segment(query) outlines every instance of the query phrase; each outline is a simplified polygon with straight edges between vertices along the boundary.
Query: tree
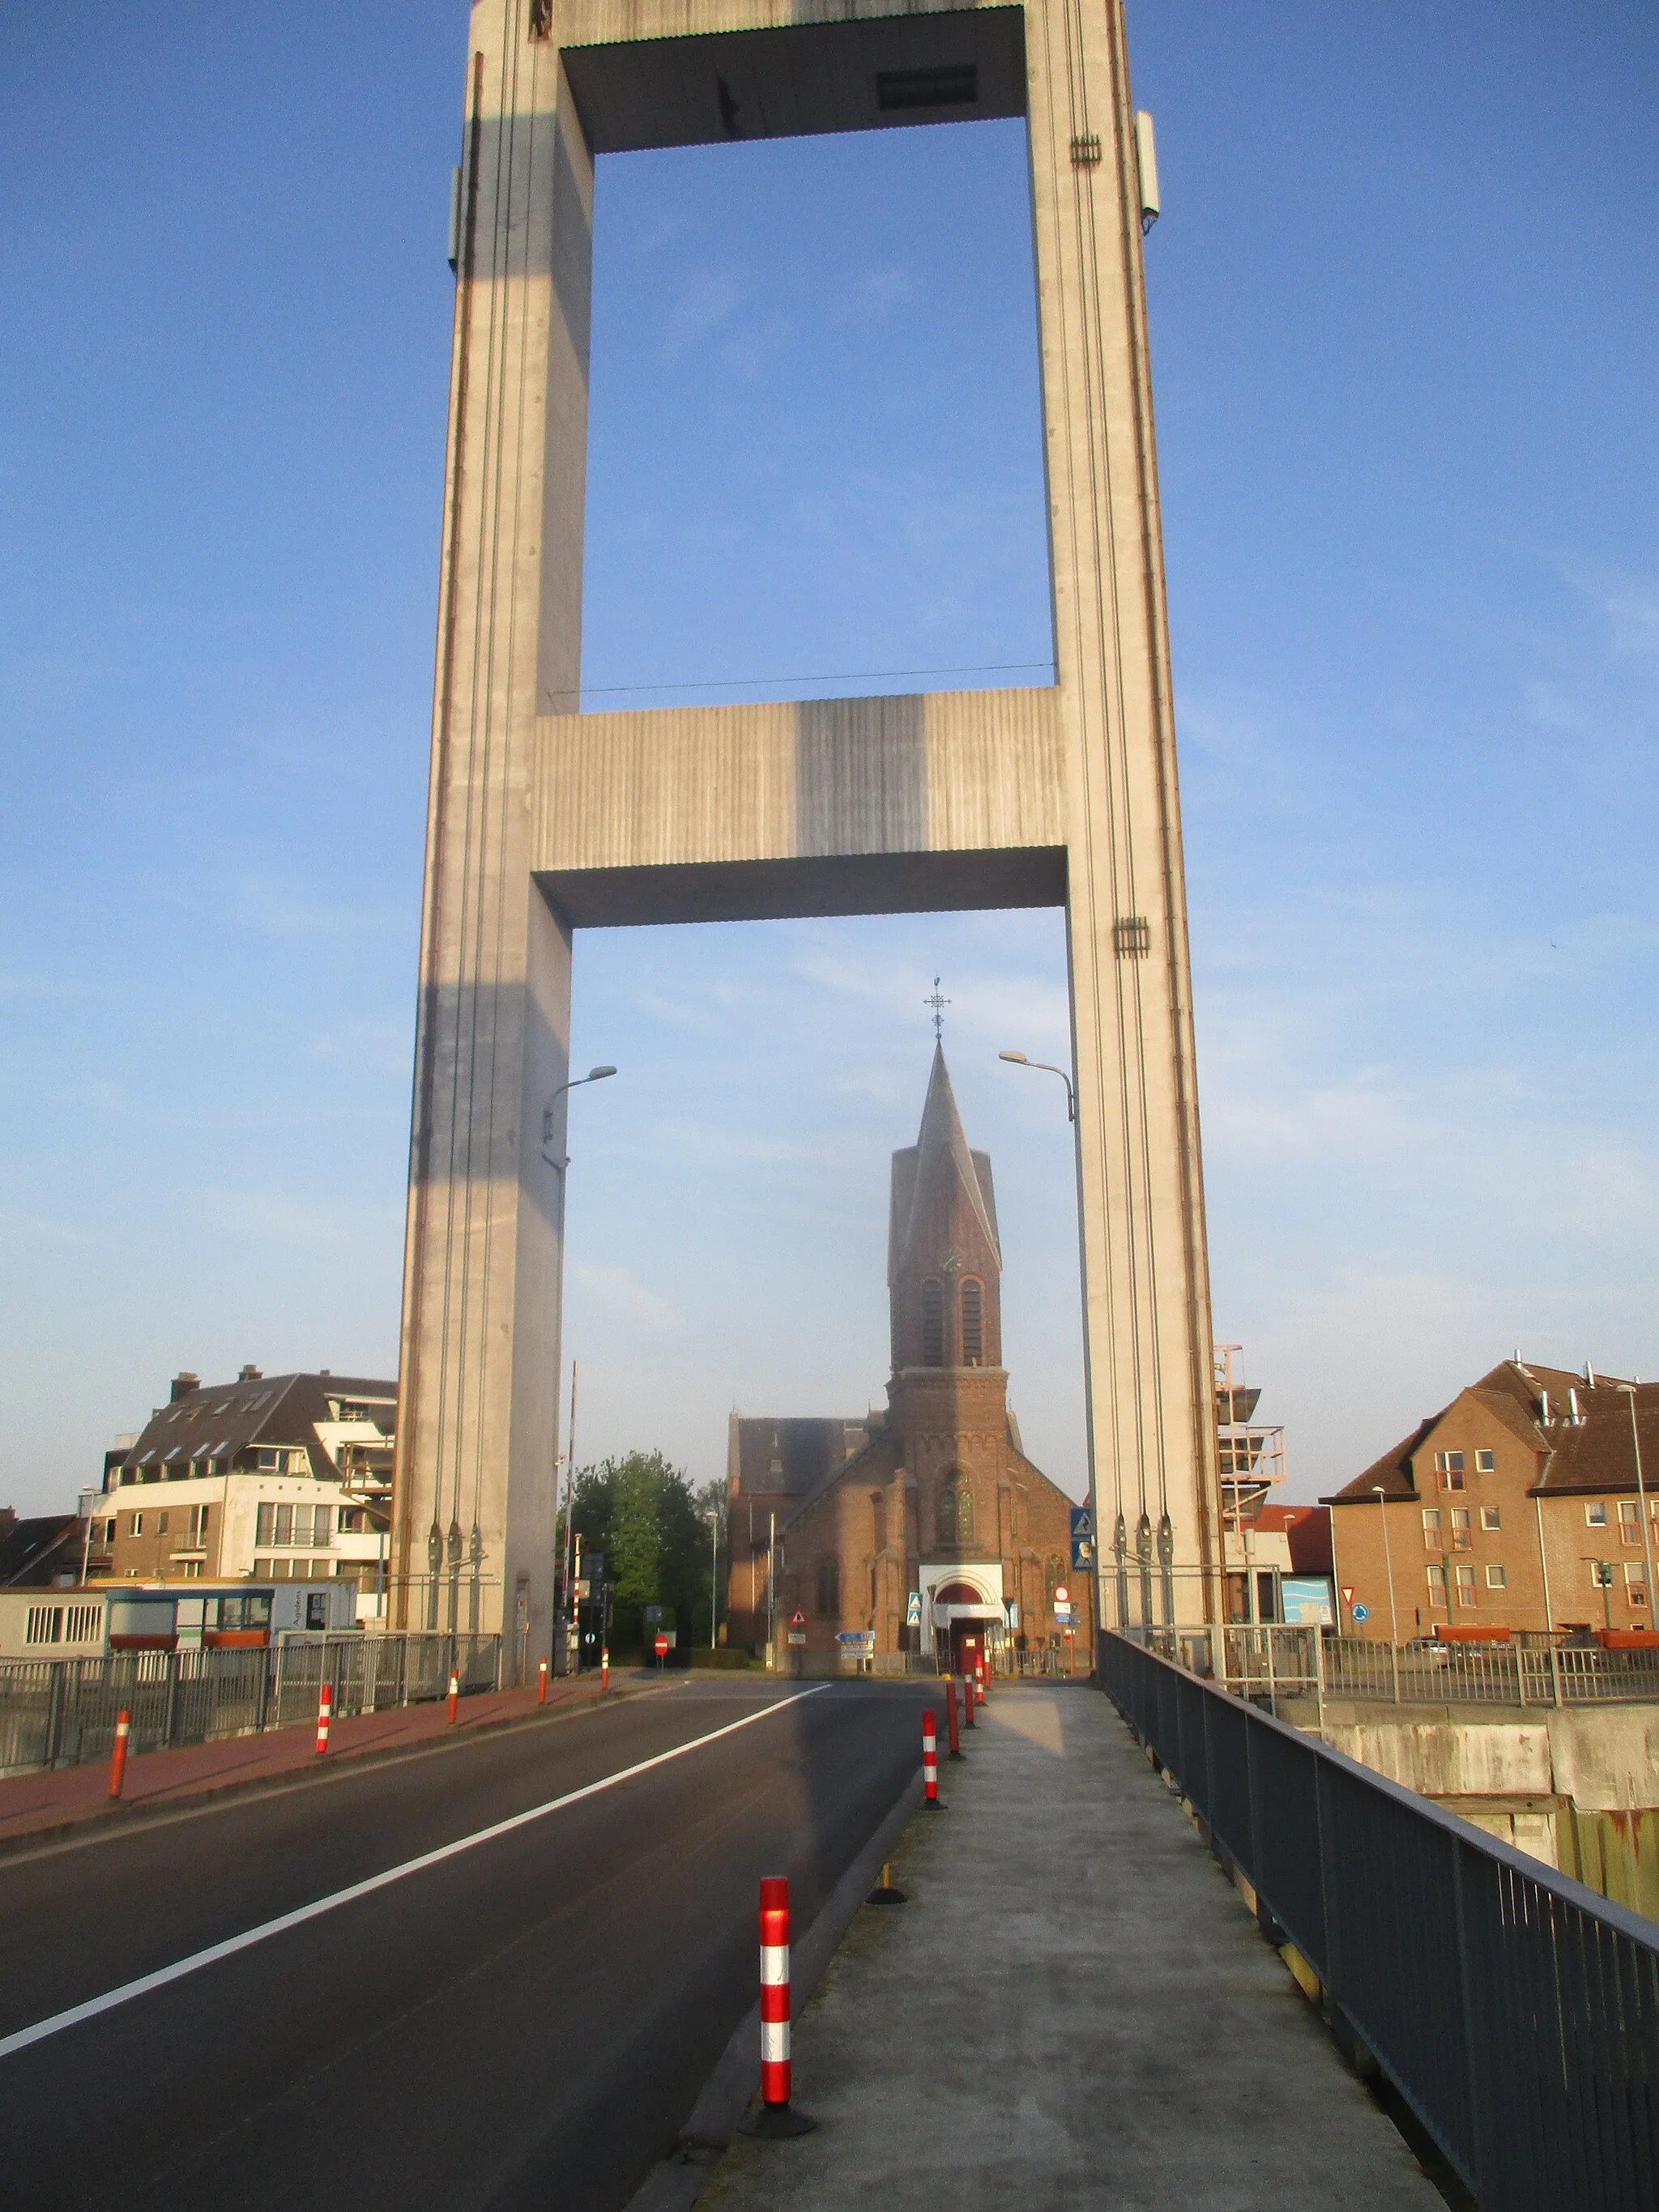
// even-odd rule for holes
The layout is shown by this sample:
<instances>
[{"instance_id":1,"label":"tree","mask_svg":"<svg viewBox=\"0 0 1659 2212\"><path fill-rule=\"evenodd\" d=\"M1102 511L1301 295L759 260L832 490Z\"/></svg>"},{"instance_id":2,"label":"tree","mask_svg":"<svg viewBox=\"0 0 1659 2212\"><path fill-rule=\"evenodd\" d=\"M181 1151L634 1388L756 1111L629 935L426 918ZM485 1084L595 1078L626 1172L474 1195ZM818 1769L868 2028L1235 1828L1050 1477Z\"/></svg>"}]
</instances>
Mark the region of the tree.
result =
<instances>
[{"instance_id":1,"label":"tree","mask_svg":"<svg viewBox=\"0 0 1659 2212\"><path fill-rule=\"evenodd\" d=\"M635 1452L578 1471L571 1516L586 1552L602 1550L614 1595L612 1638L617 1650L631 1649L643 1643L643 1610L647 1604L662 1605L665 1622L678 1630L682 1643L707 1628L710 1595L706 1525L684 1471L671 1465L660 1452Z\"/></svg>"}]
</instances>

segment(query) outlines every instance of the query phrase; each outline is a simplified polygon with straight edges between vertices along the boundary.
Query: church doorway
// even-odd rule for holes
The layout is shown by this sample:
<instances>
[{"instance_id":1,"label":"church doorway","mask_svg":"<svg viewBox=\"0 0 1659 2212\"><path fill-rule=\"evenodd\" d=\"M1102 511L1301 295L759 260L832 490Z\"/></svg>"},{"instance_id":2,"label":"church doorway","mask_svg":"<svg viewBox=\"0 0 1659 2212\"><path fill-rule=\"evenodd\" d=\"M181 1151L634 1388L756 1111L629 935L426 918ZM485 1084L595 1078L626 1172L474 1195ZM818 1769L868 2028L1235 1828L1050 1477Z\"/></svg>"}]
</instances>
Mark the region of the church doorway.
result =
<instances>
[{"instance_id":1,"label":"church doorway","mask_svg":"<svg viewBox=\"0 0 1659 2212\"><path fill-rule=\"evenodd\" d=\"M977 1662L983 1662L988 1669L990 1661L988 1632L990 1626L1001 1619L999 1611L986 1603L981 1590L963 1581L951 1581L934 1589L935 1620L940 1624L935 1644L944 1647L940 1653L947 1672L960 1675L973 1675Z\"/></svg>"}]
</instances>

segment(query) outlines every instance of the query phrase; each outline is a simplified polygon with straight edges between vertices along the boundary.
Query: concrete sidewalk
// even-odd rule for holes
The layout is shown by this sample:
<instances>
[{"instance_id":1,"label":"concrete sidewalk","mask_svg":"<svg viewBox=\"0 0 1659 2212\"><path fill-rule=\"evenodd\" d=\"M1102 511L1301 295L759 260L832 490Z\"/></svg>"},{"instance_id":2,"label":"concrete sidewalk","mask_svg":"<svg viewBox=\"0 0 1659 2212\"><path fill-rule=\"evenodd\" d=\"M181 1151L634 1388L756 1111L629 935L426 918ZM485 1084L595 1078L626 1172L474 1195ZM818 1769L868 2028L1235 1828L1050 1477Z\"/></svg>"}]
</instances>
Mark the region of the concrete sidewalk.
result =
<instances>
[{"instance_id":1,"label":"concrete sidewalk","mask_svg":"<svg viewBox=\"0 0 1659 2212\"><path fill-rule=\"evenodd\" d=\"M779 2143L736 2137L698 2201L700 2212L840 2212L862 2201L897 2207L1036 2208L1100 2205L1149 2212L1280 2212L1287 2206L1341 2206L1344 2212L1443 2212L1443 2198L1334 2045L1219 1868L1102 1693L1082 1684L1001 1687L963 1742L966 1760L940 1766L945 1813L915 1814L894 1856L894 1881L909 1894L904 1907L861 1910L793 2033L795 2102L820 2123L816 2134Z\"/></svg>"},{"instance_id":2,"label":"concrete sidewalk","mask_svg":"<svg viewBox=\"0 0 1659 2212\"><path fill-rule=\"evenodd\" d=\"M386 1758L429 1749L506 1726L535 1724L600 1702L597 1674L550 1682L546 1708L538 1706L536 1687L478 1693L461 1698L456 1724L447 1723L447 1701L427 1702L332 1722L328 1753L318 1758L314 1718L297 1725L131 1757L120 1802L109 1800L107 1762L26 1773L0 1779L0 1854L229 1792L311 1780L366 1757ZM635 1695L656 1685L653 1674L613 1671L609 1698Z\"/></svg>"}]
</instances>

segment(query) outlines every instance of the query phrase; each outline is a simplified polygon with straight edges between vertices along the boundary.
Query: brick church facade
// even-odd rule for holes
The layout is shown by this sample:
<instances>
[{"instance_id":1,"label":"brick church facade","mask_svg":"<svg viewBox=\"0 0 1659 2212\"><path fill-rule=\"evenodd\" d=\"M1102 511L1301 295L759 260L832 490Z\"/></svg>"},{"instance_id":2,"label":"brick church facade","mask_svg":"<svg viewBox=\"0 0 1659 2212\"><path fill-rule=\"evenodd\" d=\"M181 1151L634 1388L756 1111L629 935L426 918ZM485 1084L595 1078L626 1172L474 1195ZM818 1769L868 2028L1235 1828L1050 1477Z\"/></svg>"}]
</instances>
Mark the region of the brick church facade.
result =
<instances>
[{"instance_id":1,"label":"brick church facade","mask_svg":"<svg viewBox=\"0 0 1659 2212\"><path fill-rule=\"evenodd\" d=\"M941 1049L936 1049L917 1145L892 1155L888 1263L892 1368L884 1409L844 1419L732 1419L727 1477L728 1642L763 1650L773 1632L779 1662L818 1674L858 1662L854 1634L866 1632L877 1672L902 1669L906 1652L958 1668L984 1645L1064 1650L1063 1627L1074 1630L1078 1671L1093 1667L1093 1618L1087 1573L1070 1571L1070 1499L1024 1455L1008 1403L1000 1330L1000 1255L989 1157L969 1149ZM805 1646L789 1646L787 1625L796 1612L805 1614ZM1071 1592L1073 1620L1056 1617L1055 1589Z\"/></svg>"}]
</instances>

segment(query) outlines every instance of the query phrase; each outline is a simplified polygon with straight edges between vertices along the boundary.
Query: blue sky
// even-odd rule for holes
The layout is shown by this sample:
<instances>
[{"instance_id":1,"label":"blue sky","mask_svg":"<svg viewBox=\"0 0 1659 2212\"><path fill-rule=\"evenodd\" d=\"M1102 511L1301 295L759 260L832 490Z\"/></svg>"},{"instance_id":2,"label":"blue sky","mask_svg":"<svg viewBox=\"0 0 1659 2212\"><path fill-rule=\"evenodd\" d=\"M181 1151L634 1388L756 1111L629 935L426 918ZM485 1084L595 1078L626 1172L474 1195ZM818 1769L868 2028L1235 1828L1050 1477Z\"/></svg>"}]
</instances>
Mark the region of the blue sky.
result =
<instances>
[{"instance_id":1,"label":"blue sky","mask_svg":"<svg viewBox=\"0 0 1659 2212\"><path fill-rule=\"evenodd\" d=\"M1288 1428L1293 1493L1328 1487L1510 1350L1656 1373L1653 830L1659 708L1659 554L1656 550L1659 28L1640 7L1134 5L1128 14L1136 100L1156 114L1165 212L1146 249L1192 921L1216 1322ZM389 1370L394 1358L451 283L442 250L465 40L459 5L292 6L249 23L201 0L140 11L95 1L0 20L0 260L11 341L0 354L0 835L1 1499L64 1504L180 1366ZM780 696L933 684L1040 681L1048 650L1022 141L1014 125L602 161L584 653L590 701ZM853 1411L882 1389L886 1155L914 1137L931 1041L921 997L944 974L951 1063L972 1139L994 1153L1003 1221L1012 1392L1034 1455L1074 1491L1083 1481L1073 1170L1058 1085L999 1066L999 1046L1065 1056L1065 967L1059 917L1041 914L602 933L579 943L575 1054L623 1070L573 1103L568 1352L582 1361L579 1455L659 1443L703 1477L722 1463L726 1411Z\"/></svg>"}]
</instances>

